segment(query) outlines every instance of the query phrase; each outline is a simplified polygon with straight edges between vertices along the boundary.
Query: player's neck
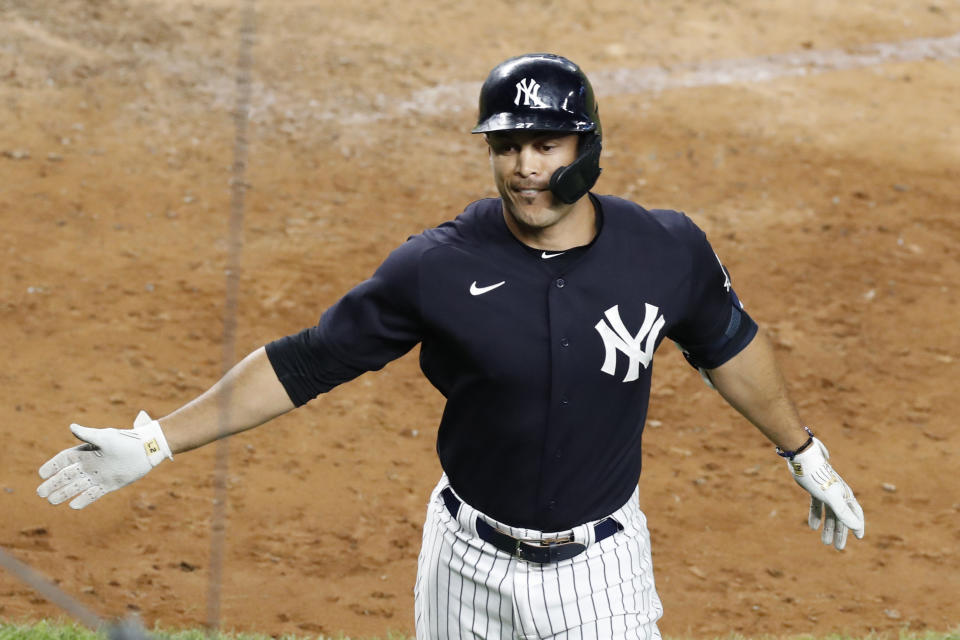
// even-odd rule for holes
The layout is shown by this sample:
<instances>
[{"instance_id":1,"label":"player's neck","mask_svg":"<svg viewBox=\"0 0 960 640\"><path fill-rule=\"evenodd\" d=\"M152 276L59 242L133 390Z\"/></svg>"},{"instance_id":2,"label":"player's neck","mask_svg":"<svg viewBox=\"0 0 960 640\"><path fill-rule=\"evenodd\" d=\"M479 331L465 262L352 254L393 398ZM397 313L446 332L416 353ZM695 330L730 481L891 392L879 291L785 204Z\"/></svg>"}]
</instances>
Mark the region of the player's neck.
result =
<instances>
[{"instance_id":1,"label":"player's neck","mask_svg":"<svg viewBox=\"0 0 960 640\"><path fill-rule=\"evenodd\" d=\"M520 242L532 248L550 251L564 251L572 248L589 244L597 234L596 210L592 201L588 196L584 196L561 218L548 226L528 226L504 209L503 214L507 227Z\"/></svg>"}]
</instances>

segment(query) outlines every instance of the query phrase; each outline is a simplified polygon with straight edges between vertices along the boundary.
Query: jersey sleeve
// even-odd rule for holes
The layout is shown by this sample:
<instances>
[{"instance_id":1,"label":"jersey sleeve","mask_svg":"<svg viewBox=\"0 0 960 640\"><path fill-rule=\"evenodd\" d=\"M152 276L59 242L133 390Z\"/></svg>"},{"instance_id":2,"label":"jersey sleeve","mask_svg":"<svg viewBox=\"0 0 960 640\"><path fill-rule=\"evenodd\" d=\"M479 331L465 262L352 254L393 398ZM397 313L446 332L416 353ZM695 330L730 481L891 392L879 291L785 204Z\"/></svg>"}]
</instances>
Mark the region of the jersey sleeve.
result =
<instances>
[{"instance_id":1,"label":"jersey sleeve","mask_svg":"<svg viewBox=\"0 0 960 640\"><path fill-rule=\"evenodd\" d=\"M685 316L671 330L668 336L678 344L688 362L696 368L711 369L721 366L747 346L757 333L757 326L742 305L733 289L729 273L712 248L705 234L692 221L685 217L688 227L686 234L691 254L691 268Z\"/></svg>"},{"instance_id":2,"label":"jersey sleeve","mask_svg":"<svg viewBox=\"0 0 960 640\"><path fill-rule=\"evenodd\" d=\"M319 395L368 371L378 370L391 361L405 354L420 341L422 335L419 294L419 270L422 242L414 238L393 251L369 279L357 285L323 313L317 325L267 344L266 351L273 368L294 404L300 406Z\"/></svg>"}]
</instances>

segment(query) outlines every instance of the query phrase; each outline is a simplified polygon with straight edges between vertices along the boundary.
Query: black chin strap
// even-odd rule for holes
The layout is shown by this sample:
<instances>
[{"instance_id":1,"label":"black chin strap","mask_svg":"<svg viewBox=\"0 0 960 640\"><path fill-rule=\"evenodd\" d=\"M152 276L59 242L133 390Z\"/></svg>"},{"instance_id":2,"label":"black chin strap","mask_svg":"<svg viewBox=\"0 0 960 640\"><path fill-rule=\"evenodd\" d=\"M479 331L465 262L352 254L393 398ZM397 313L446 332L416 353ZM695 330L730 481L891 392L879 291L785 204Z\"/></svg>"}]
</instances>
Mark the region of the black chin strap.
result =
<instances>
[{"instance_id":1,"label":"black chin strap","mask_svg":"<svg viewBox=\"0 0 960 640\"><path fill-rule=\"evenodd\" d=\"M549 188L558 199L567 204L571 204L577 201L589 191L596 182L602 170L599 166L599 160L602 146L599 136L590 135L585 143L576 160L569 165L557 169L550 178Z\"/></svg>"}]
</instances>

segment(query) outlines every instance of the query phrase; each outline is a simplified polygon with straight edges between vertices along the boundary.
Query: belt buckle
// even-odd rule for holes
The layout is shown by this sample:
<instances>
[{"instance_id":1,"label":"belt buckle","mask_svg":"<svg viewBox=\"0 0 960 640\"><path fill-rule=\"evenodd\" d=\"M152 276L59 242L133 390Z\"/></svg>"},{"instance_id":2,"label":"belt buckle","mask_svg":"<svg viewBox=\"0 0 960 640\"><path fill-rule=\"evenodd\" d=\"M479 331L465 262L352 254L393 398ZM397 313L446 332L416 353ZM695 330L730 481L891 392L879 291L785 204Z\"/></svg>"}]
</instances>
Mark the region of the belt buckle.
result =
<instances>
[{"instance_id":1,"label":"belt buckle","mask_svg":"<svg viewBox=\"0 0 960 640\"><path fill-rule=\"evenodd\" d=\"M544 540L530 539L516 539L515 554L519 559L531 562L543 563L550 562L550 559L545 560L538 558L536 553L525 551L524 545L535 548L537 547L547 550L568 545L575 544L574 535L570 534L566 536Z\"/></svg>"},{"instance_id":2,"label":"belt buckle","mask_svg":"<svg viewBox=\"0 0 960 640\"><path fill-rule=\"evenodd\" d=\"M548 548L550 547L569 543L574 541L574 536L571 534L560 537L547 539L517 539L518 549L520 544L526 544L532 546L536 546Z\"/></svg>"}]
</instances>

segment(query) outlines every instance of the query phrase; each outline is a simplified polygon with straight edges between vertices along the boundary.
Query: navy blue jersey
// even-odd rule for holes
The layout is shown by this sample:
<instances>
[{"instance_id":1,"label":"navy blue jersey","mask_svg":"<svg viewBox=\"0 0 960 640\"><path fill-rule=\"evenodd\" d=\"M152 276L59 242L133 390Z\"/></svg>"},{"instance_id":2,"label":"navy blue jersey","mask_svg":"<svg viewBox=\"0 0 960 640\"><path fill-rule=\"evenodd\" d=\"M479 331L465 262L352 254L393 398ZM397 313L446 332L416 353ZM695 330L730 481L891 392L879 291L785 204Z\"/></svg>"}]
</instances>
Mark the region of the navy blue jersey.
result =
<instances>
[{"instance_id":1,"label":"navy blue jersey","mask_svg":"<svg viewBox=\"0 0 960 640\"><path fill-rule=\"evenodd\" d=\"M702 231L685 214L646 209L620 198L590 195L603 222L592 244L553 264L554 252L532 251L513 236L505 224L499 198L474 202L456 219L415 236L391 253L370 279L362 282L322 314L318 325L267 345L267 355L296 406L366 371L377 370L421 343L420 365L427 378L447 398L436 443L440 461L456 492L474 507L510 525L556 532L609 514L630 499L641 471L641 436L648 406L654 349L666 337L678 342L693 365L713 369L740 351L754 337L757 327L736 301L728 277Z\"/></svg>"}]
</instances>

